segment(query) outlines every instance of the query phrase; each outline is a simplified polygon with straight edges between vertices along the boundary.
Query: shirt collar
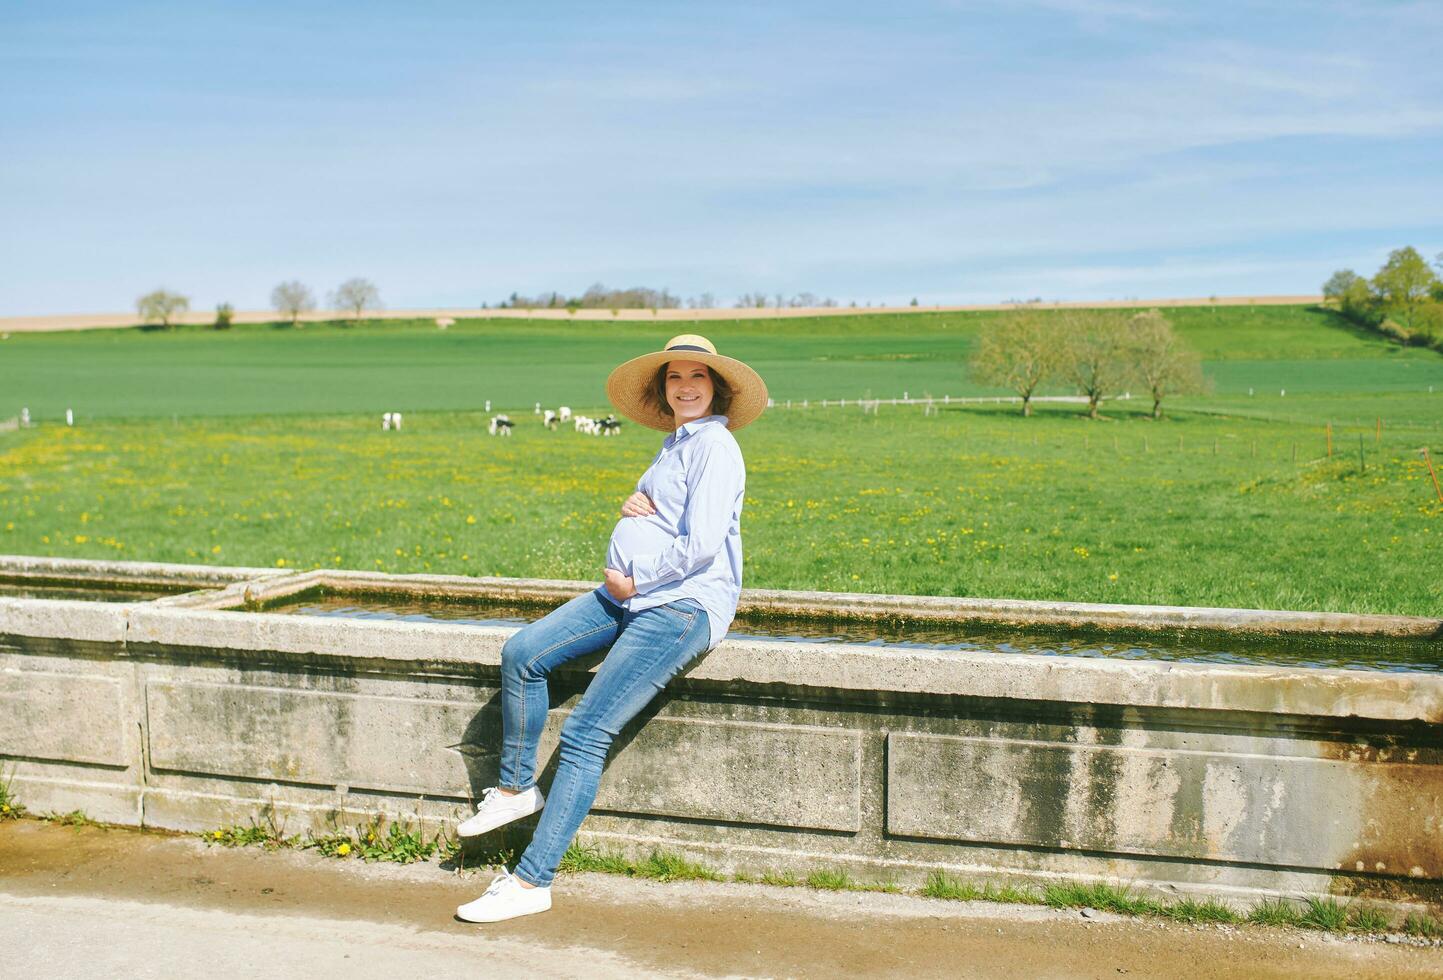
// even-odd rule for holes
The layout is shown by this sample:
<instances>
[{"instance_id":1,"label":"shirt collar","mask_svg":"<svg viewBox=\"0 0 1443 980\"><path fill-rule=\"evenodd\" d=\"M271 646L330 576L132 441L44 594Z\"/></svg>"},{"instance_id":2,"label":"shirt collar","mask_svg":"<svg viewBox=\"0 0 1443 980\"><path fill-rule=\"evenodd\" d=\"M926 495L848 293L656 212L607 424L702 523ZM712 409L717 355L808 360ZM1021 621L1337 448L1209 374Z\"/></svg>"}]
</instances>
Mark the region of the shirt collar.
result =
<instances>
[{"instance_id":1,"label":"shirt collar","mask_svg":"<svg viewBox=\"0 0 1443 980\"><path fill-rule=\"evenodd\" d=\"M694 433L704 426L717 423L724 425L729 421L727 416L714 414L684 423L666 437L665 445L669 447Z\"/></svg>"}]
</instances>

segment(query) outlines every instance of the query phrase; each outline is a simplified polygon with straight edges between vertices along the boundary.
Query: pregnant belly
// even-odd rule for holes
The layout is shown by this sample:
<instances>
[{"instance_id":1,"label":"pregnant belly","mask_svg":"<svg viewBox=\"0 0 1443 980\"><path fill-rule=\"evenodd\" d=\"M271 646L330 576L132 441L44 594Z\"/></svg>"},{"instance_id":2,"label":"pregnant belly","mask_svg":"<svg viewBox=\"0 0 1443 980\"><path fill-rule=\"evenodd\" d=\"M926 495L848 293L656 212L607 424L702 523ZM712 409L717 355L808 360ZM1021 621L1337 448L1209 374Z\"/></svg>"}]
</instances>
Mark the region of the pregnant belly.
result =
<instances>
[{"instance_id":1,"label":"pregnant belly","mask_svg":"<svg viewBox=\"0 0 1443 980\"><path fill-rule=\"evenodd\" d=\"M617 524L611 537L605 566L631 574L631 561L637 556L658 554L670 545L675 537L654 515L646 517L622 518Z\"/></svg>"}]
</instances>

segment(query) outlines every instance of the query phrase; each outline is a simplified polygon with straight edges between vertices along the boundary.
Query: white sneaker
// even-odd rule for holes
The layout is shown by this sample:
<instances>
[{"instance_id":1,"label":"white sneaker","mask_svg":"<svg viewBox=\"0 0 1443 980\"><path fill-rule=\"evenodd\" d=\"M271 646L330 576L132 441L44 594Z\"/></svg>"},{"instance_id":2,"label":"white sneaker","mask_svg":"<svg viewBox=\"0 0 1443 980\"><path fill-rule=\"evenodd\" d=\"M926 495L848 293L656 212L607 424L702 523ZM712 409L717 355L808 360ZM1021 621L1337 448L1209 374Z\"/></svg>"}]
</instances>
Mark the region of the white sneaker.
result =
<instances>
[{"instance_id":1,"label":"white sneaker","mask_svg":"<svg viewBox=\"0 0 1443 980\"><path fill-rule=\"evenodd\" d=\"M549 910L551 906L550 887L525 888L514 875L503 870L493 881L481 897L457 908L456 915L465 921L481 923L496 922Z\"/></svg>"},{"instance_id":2,"label":"white sneaker","mask_svg":"<svg viewBox=\"0 0 1443 980\"><path fill-rule=\"evenodd\" d=\"M457 835L464 838L481 835L513 821L536 813L544 807L545 801L538 787L533 787L511 796L503 795L496 786L484 790L482 801L477 805L477 813L457 826Z\"/></svg>"}]
</instances>

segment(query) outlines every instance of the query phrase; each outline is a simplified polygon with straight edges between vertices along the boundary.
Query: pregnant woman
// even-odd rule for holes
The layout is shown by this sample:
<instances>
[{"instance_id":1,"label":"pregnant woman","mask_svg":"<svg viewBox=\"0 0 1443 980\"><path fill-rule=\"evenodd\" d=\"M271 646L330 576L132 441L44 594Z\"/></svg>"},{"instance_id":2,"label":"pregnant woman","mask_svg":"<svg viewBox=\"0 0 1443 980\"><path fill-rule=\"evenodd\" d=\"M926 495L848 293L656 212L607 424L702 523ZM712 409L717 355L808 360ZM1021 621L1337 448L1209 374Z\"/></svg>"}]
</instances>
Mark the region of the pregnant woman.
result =
<instances>
[{"instance_id":1,"label":"pregnant woman","mask_svg":"<svg viewBox=\"0 0 1443 980\"><path fill-rule=\"evenodd\" d=\"M732 432L757 419L768 402L765 383L747 364L722 356L705 337L684 334L669 341L665 349L630 360L614 370L606 383L608 398L619 412L643 425L669 433L633 495L626 500L609 545L602 587L577 597L509 638L502 651L501 688L503 729L498 786L486 790L475 814L458 827L460 837L473 837L542 810L532 841L511 873L503 870L481 897L457 909L458 917L472 922L494 922L550 909L553 875L594 800L608 750L617 734L696 656L714 647L725 635L735 613L743 574L739 523L746 480L743 459ZM610 646L590 685L561 728L558 767L546 799L535 784L537 749L549 708L548 676L557 666Z\"/></svg>"}]
</instances>

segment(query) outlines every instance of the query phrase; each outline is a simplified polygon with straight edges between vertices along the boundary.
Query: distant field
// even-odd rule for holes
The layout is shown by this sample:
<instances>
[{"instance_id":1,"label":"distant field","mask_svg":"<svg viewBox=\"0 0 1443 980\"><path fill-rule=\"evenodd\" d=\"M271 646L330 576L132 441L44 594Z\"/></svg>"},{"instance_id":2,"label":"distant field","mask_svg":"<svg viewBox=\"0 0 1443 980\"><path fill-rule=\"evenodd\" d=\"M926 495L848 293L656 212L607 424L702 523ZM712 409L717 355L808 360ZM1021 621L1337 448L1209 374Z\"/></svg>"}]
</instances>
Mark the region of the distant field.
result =
<instances>
[{"instance_id":1,"label":"distant field","mask_svg":"<svg viewBox=\"0 0 1443 980\"><path fill-rule=\"evenodd\" d=\"M1198 310L1170 311L1189 341L1207 353L1218 393L1176 403L1162 422L1147 420L1143 401L1112 402L1099 423L1054 405L1025 420L1006 405L952 406L929 418L917 407L801 409L801 398L981 391L965 380L965 359L983 313L709 325L721 348L752 360L793 409L777 408L739 435L750 470L744 528L747 586L883 592L1435 614L1443 613L1443 516L1418 449L1443 455L1443 356L1394 348L1323 313L1300 308ZM0 552L241 564L595 578L618 507L655 451L660 435L631 425L615 440L544 431L529 412L533 401L598 410L608 367L683 328L670 324L476 323L439 333L432 327L197 330L34 335L0 343L0 390L43 420L37 428L0 434ZM480 400L522 408L511 440L487 437ZM376 414L391 407L409 412L403 433L381 433ZM82 421L72 430L52 421L70 403ZM1333 457L1327 459L1326 424L1333 424Z\"/></svg>"},{"instance_id":2,"label":"distant field","mask_svg":"<svg viewBox=\"0 0 1443 980\"><path fill-rule=\"evenodd\" d=\"M604 405L603 381L610 365L652 348L688 326L677 323L465 320L443 333L430 322L387 321L349 328L326 324L302 327L241 326L224 333L188 326L168 332L133 329L52 334L16 334L0 344L0 419L28 407L36 418L58 418L70 407L82 418L447 410L478 410L488 398L500 410L530 409L535 404ZM979 326L996 313L923 313L710 323L703 328L724 352L742 357L760 369L777 399L995 394L968 379L966 365ZM1429 385L1443 392L1443 358L1434 352L1396 348L1358 330L1331 312L1305 307L1178 308L1168 312L1188 342L1204 354L1220 394L1259 392L1426 392Z\"/></svg>"}]
</instances>

